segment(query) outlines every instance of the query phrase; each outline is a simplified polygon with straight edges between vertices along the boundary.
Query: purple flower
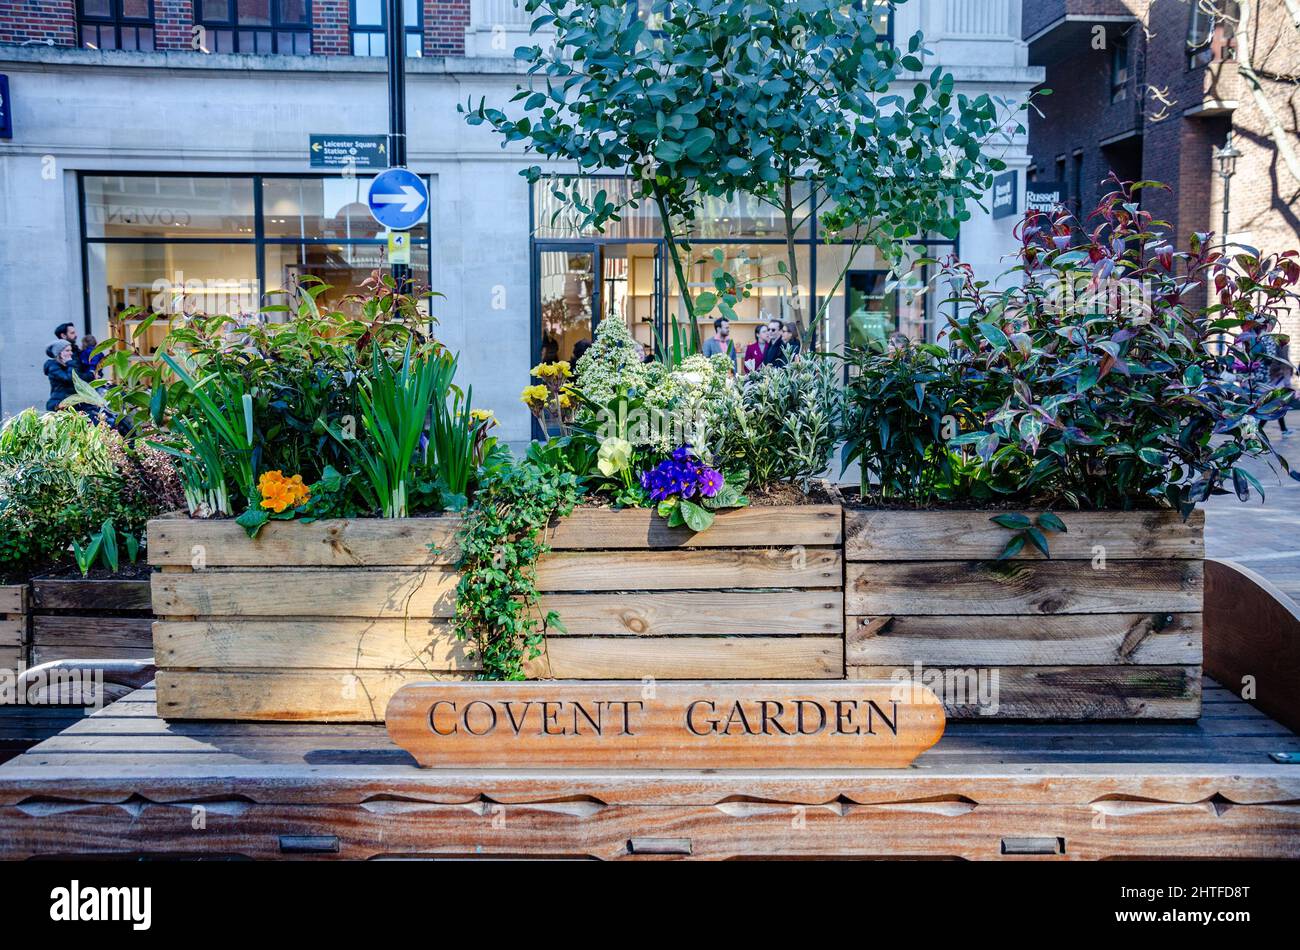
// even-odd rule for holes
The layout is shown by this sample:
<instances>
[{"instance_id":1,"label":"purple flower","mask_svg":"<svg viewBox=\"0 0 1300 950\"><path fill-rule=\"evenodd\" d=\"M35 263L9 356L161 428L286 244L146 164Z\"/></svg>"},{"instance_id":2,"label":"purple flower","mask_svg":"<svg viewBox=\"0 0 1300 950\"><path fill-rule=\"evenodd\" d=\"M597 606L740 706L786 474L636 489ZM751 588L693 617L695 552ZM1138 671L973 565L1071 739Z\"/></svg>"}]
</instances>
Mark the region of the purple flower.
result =
<instances>
[{"instance_id":1,"label":"purple flower","mask_svg":"<svg viewBox=\"0 0 1300 950\"><path fill-rule=\"evenodd\" d=\"M700 476L699 483L700 493L703 497L710 498L716 496L723 486L724 479L721 473L711 468L704 468Z\"/></svg>"}]
</instances>

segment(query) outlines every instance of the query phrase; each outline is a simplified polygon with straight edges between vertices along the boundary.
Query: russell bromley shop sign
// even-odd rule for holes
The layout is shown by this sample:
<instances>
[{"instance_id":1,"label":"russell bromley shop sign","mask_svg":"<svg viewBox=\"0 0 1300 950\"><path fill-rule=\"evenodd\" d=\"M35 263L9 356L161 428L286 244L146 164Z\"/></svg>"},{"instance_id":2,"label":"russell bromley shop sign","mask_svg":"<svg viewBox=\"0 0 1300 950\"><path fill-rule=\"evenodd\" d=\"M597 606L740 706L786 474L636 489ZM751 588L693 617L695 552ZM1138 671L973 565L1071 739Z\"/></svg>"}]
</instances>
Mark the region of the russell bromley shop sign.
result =
<instances>
[{"instance_id":1,"label":"russell bromley shop sign","mask_svg":"<svg viewBox=\"0 0 1300 950\"><path fill-rule=\"evenodd\" d=\"M390 702L386 717L389 736L426 767L453 768L543 767L699 768L865 768L904 767L941 738L945 719L942 705L927 688L892 682L727 681L642 683L633 681L579 682L540 681L500 683L418 683L401 688Z\"/></svg>"}]
</instances>

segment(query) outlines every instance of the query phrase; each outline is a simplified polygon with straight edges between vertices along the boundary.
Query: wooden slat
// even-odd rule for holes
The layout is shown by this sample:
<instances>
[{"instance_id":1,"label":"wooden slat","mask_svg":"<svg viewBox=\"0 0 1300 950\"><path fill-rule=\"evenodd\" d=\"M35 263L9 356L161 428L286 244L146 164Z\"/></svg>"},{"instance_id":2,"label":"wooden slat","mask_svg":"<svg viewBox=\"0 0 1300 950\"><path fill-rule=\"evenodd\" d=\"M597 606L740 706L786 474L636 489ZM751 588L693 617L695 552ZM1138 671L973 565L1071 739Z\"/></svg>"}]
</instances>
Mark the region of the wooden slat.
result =
<instances>
[{"instance_id":1,"label":"wooden slat","mask_svg":"<svg viewBox=\"0 0 1300 950\"><path fill-rule=\"evenodd\" d=\"M913 616L848 618L846 662L851 665L909 664L917 660L933 666L1006 664L1010 665L1133 664L1196 665L1201 661L1201 615L1193 613L1159 614L1076 614L1041 616Z\"/></svg>"},{"instance_id":2,"label":"wooden slat","mask_svg":"<svg viewBox=\"0 0 1300 950\"><path fill-rule=\"evenodd\" d=\"M0 670L5 670L16 671L22 663L25 653L25 649L21 647L5 646L0 646Z\"/></svg>"},{"instance_id":3,"label":"wooden slat","mask_svg":"<svg viewBox=\"0 0 1300 950\"><path fill-rule=\"evenodd\" d=\"M120 659L147 660L153 656L153 647L131 647L116 645L82 644L74 645L47 645L33 644L31 648L31 666L56 660L75 659L97 660Z\"/></svg>"},{"instance_id":4,"label":"wooden slat","mask_svg":"<svg viewBox=\"0 0 1300 950\"><path fill-rule=\"evenodd\" d=\"M444 515L435 517L400 519L334 519L311 522L270 522L253 540L232 520L200 520L178 517L156 519L148 523L148 551L151 564L188 567L259 566L325 566L343 567L445 565L454 564L459 557L455 537L461 523L460 516Z\"/></svg>"},{"instance_id":5,"label":"wooden slat","mask_svg":"<svg viewBox=\"0 0 1300 950\"><path fill-rule=\"evenodd\" d=\"M443 671L480 669L481 664L471 656L471 645L458 639L449 622L414 619L384 620L323 620L295 621L224 620L185 622L157 621L153 634L160 668L268 668L272 669L327 668L341 671L389 669Z\"/></svg>"},{"instance_id":6,"label":"wooden slat","mask_svg":"<svg viewBox=\"0 0 1300 950\"><path fill-rule=\"evenodd\" d=\"M0 647L20 647L27 641L27 625L24 619L0 618Z\"/></svg>"},{"instance_id":7,"label":"wooden slat","mask_svg":"<svg viewBox=\"0 0 1300 950\"><path fill-rule=\"evenodd\" d=\"M150 583L148 578L123 579L117 578L96 579L92 578L39 577L32 580L32 605L34 609L129 610L150 610Z\"/></svg>"},{"instance_id":8,"label":"wooden slat","mask_svg":"<svg viewBox=\"0 0 1300 950\"><path fill-rule=\"evenodd\" d=\"M996 558L1013 534L989 520L999 512L946 510L932 511L866 510L849 508L845 510L845 558L850 561L978 560ZM1049 549L1053 560L1094 558L1098 544L1103 547L1107 560L1130 559L1200 559L1204 554L1204 512L1198 509L1185 521L1175 511L1119 512L1057 512L1068 527L1065 533L1048 533ZM1028 544L1017 559L1042 559L1041 553ZM1039 512L1023 512L1032 516Z\"/></svg>"},{"instance_id":9,"label":"wooden slat","mask_svg":"<svg viewBox=\"0 0 1300 950\"><path fill-rule=\"evenodd\" d=\"M457 574L447 570L323 569L288 569L234 570L213 569L191 572L163 572L153 574L153 607L156 616L213 617L261 616L302 617L320 616L378 618L445 618L453 616Z\"/></svg>"},{"instance_id":10,"label":"wooden slat","mask_svg":"<svg viewBox=\"0 0 1300 950\"><path fill-rule=\"evenodd\" d=\"M556 610L566 630L548 629L547 638L570 636L683 636L718 635L741 636L826 633L842 633L844 625L843 598L840 591L741 592L659 592L628 594L549 594L541 597L541 611Z\"/></svg>"},{"instance_id":11,"label":"wooden slat","mask_svg":"<svg viewBox=\"0 0 1300 950\"><path fill-rule=\"evenodd\" d=\"M140 648L152 650L152 619L148 617L109 617L59 614L61 615L37 615L32 618L32 643L40 647L66 649L85 644L107 647Z\"/></svg>"},{"instance_id":12,"label":"wooden slat","mask_svg":"<svg viewBox=\"0 0 1300 950\"><path fill-rule=\"evenodd\" d=\"M284 672L248 671L204 672L161 670L157 671L158 714L169 719L231 719L336 722L382 722L389 699L402 685L411 682L473 679L472 673L431 673L424 671L356 671L328 670Z\"/></svg>"},{"instance_id":13,"label":"wooden slat","mask_svg":"<svg viewBox=\"0 0 1300 950\"><path fill-rule=\"evenodd\" d=\"M672 528L656 512L646 509L625 509L579 508L547 530L546 541L555 550L570 550L672 548L760 547L806 545L839 545L842 535L841 508L837 505L749 507L718 513L708 531L696 533L684 527Z\"/></svg>"},{"instance_id":14,"label":"wooden slat","mask_svg":"<svg viewBox=\"0 0 1300 950\"><path fill-rule=\"evenodd\" d=\"M569 679L641 679L645 677L669 679L843 679L843 641L838 637L754 637L677 637L650 639L564 637L548 639L544 654L529 664L530 676Z\"/></svg>"},{"instance_id":15,"label":"wooden slat","mask_svg":"<svg viewBox=\"0 0 1300 950\"><path fill-rule=\"evenodd\" d=\"M1202 603L1202 562L1191 560L1110 562L1106 570L1093 570L1088 563L1075 561L1009 562L985 561L939 561L852 563L846 565L846 609L850 615L892 616L926 614L1012 615L1017 614L1200 612Z\"/></svg>"},{"instance_id":16,"label":"wooden slat","mask_svg":"<svg viewBox=\"0 0 1300 950\"><path fill-rule=\"evenodd\" d=\"M27 604L27 589L26 585L11 584L13 585L0 585L0 614L22 614L26 612Z\"/></svg>"},{"instance_id":17,"label":"wooden slat","mask_svg":"<svg viewBox=\"0 0 1300 950\"><path fill-rule=\"evenodd\" d=\"M951 719L1146 719L1190 719L1199 715L1201 700L1201 671L1194 666L996 666L981 671L971 667L956 669L926 666L926 675L941 675L954 684L960 684L960 691L932 686L943 701ZM848 666L849 679L909 681L915 674L912 666ZM981 714L976 676L981 675L998 709ZM936 681L923 679L926 686Z\"/></svg>"},{"instance_id":18,"label":"wooden slat","mask_svg":"<svg viewBox=\"0 0 1300 950\"><path fill-rule=\"evenodd\" d=\"M972 860L1004 859L1002 844L1008 838L1060 837L1066 849L1048 860L1073 861L1112 858L1300 858L1300 817L1292 805L1216 808L1197 803L1153 805L1145 802L1074 803L1050 806L1004 803L976 806L954 800L858 806L823 800L796 810L781 800L705 805L596 806L580 801L500 805L488 815L476 807L454 804L377 801L371 806L262 804L228 809L209 807L202 835L193 831L191 809L154 801L61 808L58 814L35 819L21 806L0 808L5 858L17 859L58 854L114 856L175 852L282 860L281 841L287 836L338 838L339 851L318 857L359 861L388 855L475 859L525 856L611 860L637 859L632 842L690 841L691 859L882 857L926 856ZM77 757L51 753L50 761ZM791 829L792 813L800 820L796 832Z\"/></svg>"},{"instance_id":19,"label":"wooden slat","mask_svg":"<svg viewBox=\"0 0 1300 950\"><path fill-rule=\"evenodd\" d=\"M763 549L656 551L629 551L614 558L602 552L559 552L544 556L538 566L537 579L538 589L545 592L572 591L780 588L817 588L840 587L843 578L838 548Z\"/></svg>"}]
</instances>

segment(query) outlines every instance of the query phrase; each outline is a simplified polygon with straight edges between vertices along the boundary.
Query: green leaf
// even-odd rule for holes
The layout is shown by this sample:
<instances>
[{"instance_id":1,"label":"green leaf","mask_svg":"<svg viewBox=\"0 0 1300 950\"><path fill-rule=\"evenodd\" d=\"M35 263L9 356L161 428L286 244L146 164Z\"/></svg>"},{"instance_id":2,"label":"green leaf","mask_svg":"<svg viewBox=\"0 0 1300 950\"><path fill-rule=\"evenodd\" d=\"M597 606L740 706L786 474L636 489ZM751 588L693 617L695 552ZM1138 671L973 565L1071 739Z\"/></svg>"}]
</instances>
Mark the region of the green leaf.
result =
<instances>
[{"instance_id":1,"label":"green leaf","mask_svg":"<svg viewBox=\"0 0 1300 950\"><path fill-rule=\"evenodd\" d=\"M1028 516L1018 513L1013 514L1005 514L994 516L990 520L1003 527L1014 530L1022 530L1030 527L1032 523Z\"/></svg>"},{"instance_id":2,"label":"green leaf","mask_svg":"<svg viewBox=\"0 0 1300 950\"><path fill-rule=\"evenodd\" d=\"M706 530L713 523L714 514L701 506L687 499L682 499L679 506L688 527L696 533Z\"/></svg>"},{"instance_id":3,"label":"green leaf","mask_svg":"<svg viewBox=\"0 0 1300 950\"><path fill-rule=\"evenodd\" d=\"M235 519L237 524L244 528L250 538L256 538L258 534L270 519L268 510L258 507L250 507Z\"/></svg>"},{"instance_id":4,"label":"green leaf","mask_svg":"<svg viewBox=\"0 0 1300 950\"><path fill-rule=\"evenodd\" d=\"M1063 533L1067 532L1067 526L1060 517L1051 512L1042 512L1036 519L1037 524L1041 529Z\"/></svg>"},{"instance_id":5,"label":"green leaf","mask_svg":"<svg viewBox=\"0 0 1300 950\"><path fill-rule=\"evenodd\" d=\"M1025 530L1024 534L1033 545L1046 557L1050 557L1047 539L1041 530L1036 527L1030 527Z\"/></svg>"},{"instance_id":6,"label":"green leaf","mask_svg":"<svg viewBox=\"0 0 1300 950\"><path fill-rule=\"evenodd\" d=\"M991 322L982 322L978 324L981 333L996 349L1005 349L1009 347L1010 341L1002 330Z\"/></svg>"},{"instance_id":7,"label":"green leaf","mask_svg":"<svg viewBox=\"0 0 1300 950\"><path fill-rule=\"evenodd\" d=\"M1013 557L1020 553L1025 544L1025 538L1023 534L1015 534L1007 543L997 560L1005 560Z\"/></svg>"}]
</instances>

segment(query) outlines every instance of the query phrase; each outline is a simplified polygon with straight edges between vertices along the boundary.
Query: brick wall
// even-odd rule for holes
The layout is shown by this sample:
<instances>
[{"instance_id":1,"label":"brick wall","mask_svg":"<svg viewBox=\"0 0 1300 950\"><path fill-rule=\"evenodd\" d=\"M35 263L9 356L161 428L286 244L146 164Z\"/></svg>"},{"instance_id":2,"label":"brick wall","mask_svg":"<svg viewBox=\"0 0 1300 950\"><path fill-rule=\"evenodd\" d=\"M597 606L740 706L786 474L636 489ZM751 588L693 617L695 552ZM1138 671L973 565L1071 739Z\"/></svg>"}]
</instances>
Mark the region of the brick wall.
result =
<instances>
[{"instance_id":1,"label":"brick wall","mask_svg":"<svg viewBox=\"0 0 1300 950\"><path fill-rule=\"evenodd\" d=\"M1232 184L1229 232L1232 238L1270 253L1300 247L1300 181L1276 141L1282 139L1300 167L1300 82L1300 33L1295 28L1284 0L1241 0L1250 10L1248 59L1260 78L1261 90L1281 124L1276 129L1247 83L1237 78L1238 63L1190 67L1186 47L1189 8L1186 3L1130 4L1144 19L1130 34L1131 94L1140 105L1110 103L1109 54L1084 47L1047 65L1046 85L1054 94L1038 102L1046 117L1030 116L1030 151L1040 179L1055 179L1057 155L1066 154L1066 185L1070 186L1075 150L1083 150L1084 174L1083 204L1086 212L1101 194L1100 180L1116 165L1123 177L1153 179L1170 185L1172 192L1149 190L1142 194L1143 206L1167 222L1182 247L1193 232L1222 232L1223 188L1212 156L1232 128L1236 147L1242 152ZM1300 309L1292 308L1281 329L1298 341L1291 354L1300 358ZM1099 143L1123 131L1126 124L1141 135L1108 149Z\"/></svg>"},{"instance_id":2,"label":"brick wall","mask_svg":"<svg viewBox=\"0 0 1300 950\"><path fill-rule=\"evenodd\" d=\"M314 55L349 55L351 51L349 30L350 14L350 0L312 0L312 50Z\"/></svg>"},{"instance_id":3,"label":"brick wall","mask_svg":"<svg viewBox=\"0 0 1300 950\"><path fill-rule=\"evenodd\" d=\"M75 0L0 0L0 44L52 40L56 46L77 46ZM425 21L424 52L426 56L464 55L464 32L470 24L470 0L423 0ZM347 55L351 53L349 30L350 0L312 0L312 49L314 55ZM155 47L161 50L187 50L192 48L192 28L194 21L194 0L155 0Z\"/></svg>"},{"instance_id":4,"label":"brick wall","mask_svg":"<svg viewBox=\"0 0 1300 950\"><path fill-rule=\"evenodd\" d=\"M470 25L470 0L423 0L425 23L424 50L426 56L464 55L465 30Z\"/></svg>"},{"instance_id":5,"label":"brick wall","mask_svg":"<svg viewBox=\"0 0 1300 950\"><path fill-rule=\"evenodd\" d=\"M55 46L75 46L77 42L75 22L74 0L0 0L0 43L18 43L52 40Z\"/></svg>"},{"instance_id":6,"label":"brick wall","mask_svg":"<svg viewBox=\"0 0 1300 950\"><path fill-rule=\"evenodd\" d=\"M194 15L193 0L154 0L155 22L154 34L155 50L189 50L193 48L193 35Z\"/></svg>"}]
</instances>

